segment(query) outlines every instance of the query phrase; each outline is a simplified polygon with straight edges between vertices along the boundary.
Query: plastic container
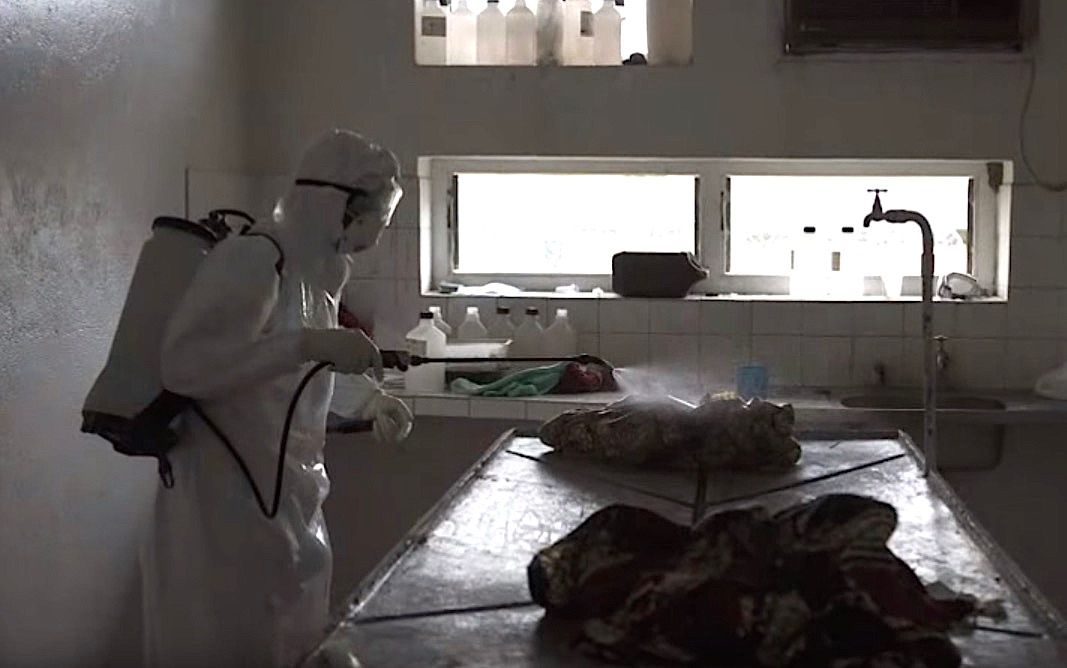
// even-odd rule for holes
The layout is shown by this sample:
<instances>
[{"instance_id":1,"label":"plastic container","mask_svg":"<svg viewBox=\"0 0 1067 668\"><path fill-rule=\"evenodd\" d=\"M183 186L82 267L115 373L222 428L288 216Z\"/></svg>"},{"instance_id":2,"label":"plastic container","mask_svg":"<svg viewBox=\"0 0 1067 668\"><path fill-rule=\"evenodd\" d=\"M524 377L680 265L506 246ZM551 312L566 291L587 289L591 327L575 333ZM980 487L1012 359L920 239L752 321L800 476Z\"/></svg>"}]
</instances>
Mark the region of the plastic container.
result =
<instances>
[{"instance_id":1,"label":"plastic container","mask_svg":"<svg viewBox=\"0 0 1067 668\"><path fill-rule=\"evenodd\" d=\"M594 17L590 0L566 0L563 21L563 52L565 65L583 66L594 64Z\"/></svg>"},{"instance_id":2,"label":"plastic container","mask_svg":"<svg viewBox=\"0 0 1067 668\"><path fill-rule=\"evenodd\" d=\"M464 322L458 327L457 338L461 341L477 341L486 339L488 335L487 329L482 324L478 307L471 306L467 308L466 316Z\"/></svg>"},{"instance_id":3,"label":"plastic container","mask_svg":"<svg viewBox=\"0 0 1067 668\"><path fill-rule=\"evenodd\" d=\"M494 66L503 65L507 63L506 32L506 18L499 7L499 0L489 0L486 8L477 16L477 61L479 65Z\"/></svg>"},{"instance_id":4,"label":"plastic container","mask_svg":"<svg viewBox=\"0 0 1067 668\"><path fill-rule=\"evenodd\" d=\"M681 298L686 296L694 284L708 277L708 270L700 266L695 257L689 253L642 253L625 252L614 255L612 263L612 289L621 296L632 297L667 298Z\"/></svg>"},{"instance_id":5,"label":"plastic container","mask_svg":"<svg viewBox=\"0 0 1067 668\"><path fill-rule=\"evenodd\" d=\"M621 43L622 16L616 7L616 0L605 0L602 7L596 14L594 18L594 64L600 66L622 66Z\"/></svg>"},{"instance_id":6,"label":"plastic container","mask_svg":"<svg viewBox=\"0 0 1067 668\"><path fill-rule=\"evenodd\" d=\"M693 13L693 0L650 0L647 5L648 61L650 65L688 65L692 62L693 42L692 17Z\"/></svg>"},{"instance_id":7,"label":"plastic container","mask_svg":"<svg viewBox=\"0 0 1067 668\"><path fill-rule=\"evenodd\" d=\"M448 46L447 42L448 28L448 17L437 0L423 0L422 7L419 16L419 30L416 42L416 62L420 65L434 66L447 64Z\"/></svg>"},{"instance_id":8,"label":"plastic container","mask_svg":"<svg viewBox=\"0 0 1067 668\"><path fill-rule=\"evenodd\" d=\"M515 326L510 317L510 309L505 307L498 307L496 310L496 316L490 324L488 328L488 338L498 340L513 340L515 333Z\"/></svg>"},{"instance_id":9,"label":"plastic container","mask_svg":"<svg viewBox=\"0 0 1067 668\"><path fill-rule=\"evenodd\" d=\"M511 357L538 357L544 355L544 330L539 319L539 310L535 308L528 308L524 319L516 330L510 350Z\"/></svg>"},{"instance_id":10,"label":"plastic container","mask_svg":"<svg viewBox=\"0 0 1067 668\"><path fill-rule=\"evenodd\" d=\"M434 316L434 325L448 337L452 336L453 328L443 319L442 310L440 306L432 306L428 309Z\"/></svg>"},{"instance_id":11,"label":"plastic container","mask_svg":"<svg viewBox=\"0 0 1067 668\"><path fill-rule=\"evenodd\" d=\"M470 9L466 0L452 0L451 11L448 17L447 44L448 46L447 61L449 65L471 66L477 64L477 17Z\"/></svg>"},{"instance_id":12,"label":"plastic container","mask_svg":"<svg viewBox=\"0 0 1067 668\"><path fill-rule=\"evenodd\" d=\"M575 329L571 326L567 309L557 309L554 323L543 334L543 349L546 356L557 357L570 357L578 354L578 335Z\"/></svg>"},{"instance_id":13,"label":"plastic container","mask_svg":"<svg viewBox=\"0 0 1067 668\"><path fill-rule=\"evenodd\" d=\"M433 324L434 315L427 311L420 314L420 323L406 335L406 343L409 354L424 357L437 358L446 356L446 336ZM443 364L430 364L410 368L405 374L405 387L407 391L433 393L445 391L445 369Z\"/></svg>"},{"instance_id":14,"label":"plastic container","mask_svg":"<svg viewBox=\"0 0 1067 668\"><path fill-rule=\"evenodd\" d=\"M795 236L792 258L792 269L790 277L790 295L798 297L811 298L827 296L832 265L832 257L824 241L819 235L816 226L803 226Z\"/></svg>"},{"instance_id":15,"label":"plastic container","mask_svg":"<svg viewBox=\"0 0 1067 668\"><path fill-rule=\"evenodd\" d=\"M516 0L514 7L508 13L506 17L506 32L507 64L512 65L535 65L537 61L537 21L536 17L526 4L526 0Z\"/></svg>"},{"instance_id":16,"label":"plastic container","mask_svg":"<svg viewBox=\"0 0 1067 668\"><path fill-rule=\"evenodd\" d=\"M563 26L565 11L565 3L561 0L537 0L537 64L543 66L553 66L563 64Z\"/></svg>"},{"instance_id":17,"label":"plastic container","mask_svg":"<svg viewBox=\"0 0 1067 668\"><path fill-rule=\"evenodd\" d=\"M832 296L843 299L850 299L863 296L865 291L865 267L860 256L862 250L860 238L855 227L851 226L841 227L841 235L835 239L831 253L831 271L830 288Z\"/></svg>"}]
</instances>

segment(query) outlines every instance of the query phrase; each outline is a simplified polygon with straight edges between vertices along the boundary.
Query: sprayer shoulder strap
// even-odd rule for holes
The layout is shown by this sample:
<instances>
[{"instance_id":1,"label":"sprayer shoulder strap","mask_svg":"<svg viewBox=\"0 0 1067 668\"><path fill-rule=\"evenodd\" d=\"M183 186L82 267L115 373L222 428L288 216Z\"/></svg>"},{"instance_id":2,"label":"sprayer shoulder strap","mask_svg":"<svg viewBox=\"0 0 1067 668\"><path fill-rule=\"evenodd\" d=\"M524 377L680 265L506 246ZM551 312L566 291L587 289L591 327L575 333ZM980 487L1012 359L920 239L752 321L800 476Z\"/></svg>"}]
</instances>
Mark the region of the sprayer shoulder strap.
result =
<instances>
[{"instance_id":1,"label":"sprayer shoulder strap","mask_svg":"<svg viewBox=\"0 0 1067 668\"><path fill-rule=\"evenodd\" d=\"M275 265L276 271L280 278L282 274L285 262L285 256L282 248L278 241L268 234L261 232L244 232L241 236L250 237L260 237L268 240L275 247L279 254L279 258Z\"/></svg>"}]
</instances>

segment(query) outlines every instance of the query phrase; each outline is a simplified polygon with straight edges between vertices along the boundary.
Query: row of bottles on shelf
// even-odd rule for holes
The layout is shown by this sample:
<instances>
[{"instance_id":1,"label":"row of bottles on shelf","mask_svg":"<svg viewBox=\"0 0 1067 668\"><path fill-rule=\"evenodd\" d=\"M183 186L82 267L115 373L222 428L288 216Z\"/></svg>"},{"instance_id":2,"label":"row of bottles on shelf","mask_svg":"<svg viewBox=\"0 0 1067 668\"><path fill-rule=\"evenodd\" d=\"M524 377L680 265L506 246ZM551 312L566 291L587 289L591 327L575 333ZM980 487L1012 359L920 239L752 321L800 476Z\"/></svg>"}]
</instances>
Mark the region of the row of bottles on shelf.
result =
<instances>
[{"instance_id":1,"label":"row of bottles on shelf","mask_svg":"<svg viewBox=\"0 0 1067 668\"><path fill-rule=\"evenodd\" d=\"M538 308L527 308L523 320L516 326L511 319L510 308L497 308L495 317L488 327L483 324L478 307L468 307L465 319L456 329L444 320L440 307L431 307L428 311L421 313L419 324L406 335L408 352L414 355L431 358L448 357L448 343L450 338L460 342L499 342L510 341L508 356L514 358L539 357L565 358L578 355L578 335L571 325L567 309L557 309L555 319L551 326L544 328L540 321L540 314ZM405 381L407 390L421 392L439 392L445 390L445 366L438 363L411 368L406 374Z\"/></svg>"},{"instance_id":2,"label":"row of bottles on shelf","mask_svg":"<svg viewBox=\"0 0 1067 668\"><path fill-rule=\"evenodd\" d=\"M515 0L515 5L506 15L501 11L498 0L489 0L486 9L476 15L465 0L416 0L422 4L418 7L416 61L421 65L621 65L622 8L626 0L603 0L602 8L594 13L591 0L536 0L536 15L524 0Z\"/></svg>"}]
</instances>

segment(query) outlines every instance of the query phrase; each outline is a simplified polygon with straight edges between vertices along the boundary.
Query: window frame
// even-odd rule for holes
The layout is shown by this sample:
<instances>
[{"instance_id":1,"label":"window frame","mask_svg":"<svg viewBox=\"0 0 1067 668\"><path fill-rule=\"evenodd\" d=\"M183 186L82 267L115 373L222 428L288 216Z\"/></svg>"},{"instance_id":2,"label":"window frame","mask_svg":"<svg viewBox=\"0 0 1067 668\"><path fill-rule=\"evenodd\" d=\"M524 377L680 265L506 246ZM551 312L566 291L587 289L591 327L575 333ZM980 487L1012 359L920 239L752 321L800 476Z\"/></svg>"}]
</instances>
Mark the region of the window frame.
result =
<instances>
[{"instance_id":1,"label":"window frame","mask_svg":"<svg viewBox=\"0 0 1067 668\"><path fill-rule=\"evenodd\" d=\"M456 233L453 186L456 173L634 174L694 175L698 178L696 256L710 271L709 278L693 287L694 294L782 297L789 294L789 280L787 276L733 275L726 272L729 198L726 185L730 176L958 176L973 179L970 258L971 270L992 296L1005 296L1007 284L1003 240L1009 232L1002 195L1010 193L1011 161L973 160L686 158L513 157L439 156L419 158L422 244L422 288L428 292L443 282L477 285L492 282L504 282L526 291L551 292L558 286L575 284L582 290L611 289L611 274L578 276L514 274L462 274L455 271ZM920 276L905 273L904 299L920 294ZM880 296L880 276L868 276L865 281L865 296ZM997 171L1005 175L1003 192L993 186L990 175ZM920 248L916 249L915 269L919 267Z\"/></svg>"}]
</instances>

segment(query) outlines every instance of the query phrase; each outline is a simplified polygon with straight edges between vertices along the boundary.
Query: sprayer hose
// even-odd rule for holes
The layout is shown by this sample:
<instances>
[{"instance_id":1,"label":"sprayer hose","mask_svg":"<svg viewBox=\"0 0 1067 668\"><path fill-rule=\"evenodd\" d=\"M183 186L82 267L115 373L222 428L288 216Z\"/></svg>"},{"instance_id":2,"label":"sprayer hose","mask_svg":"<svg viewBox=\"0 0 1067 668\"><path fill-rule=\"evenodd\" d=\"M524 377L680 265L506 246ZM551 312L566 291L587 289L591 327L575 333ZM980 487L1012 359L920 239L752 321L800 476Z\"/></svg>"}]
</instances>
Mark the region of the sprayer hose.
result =
<instances>
[{"instance_id":1,"label":"sprayer hose","mask_svg":"<svg viewBox=\"0 0 1067 668\"><path fill-rule=\"evenodd\" d=\"M277 469L276 470L274 494L269 508L246 463L226 435L204 412L198 403L193 403L193 411L209 428L223 444L234 458L249 484L261 510L268 519L276 518L280 504L280 498L284 475L284 466L291 426L297 404L304 391L314 376L327 367L330 363L319 363L304 376L297 388L289 404L280 440Z\"/></svg>"}]
</instances>

